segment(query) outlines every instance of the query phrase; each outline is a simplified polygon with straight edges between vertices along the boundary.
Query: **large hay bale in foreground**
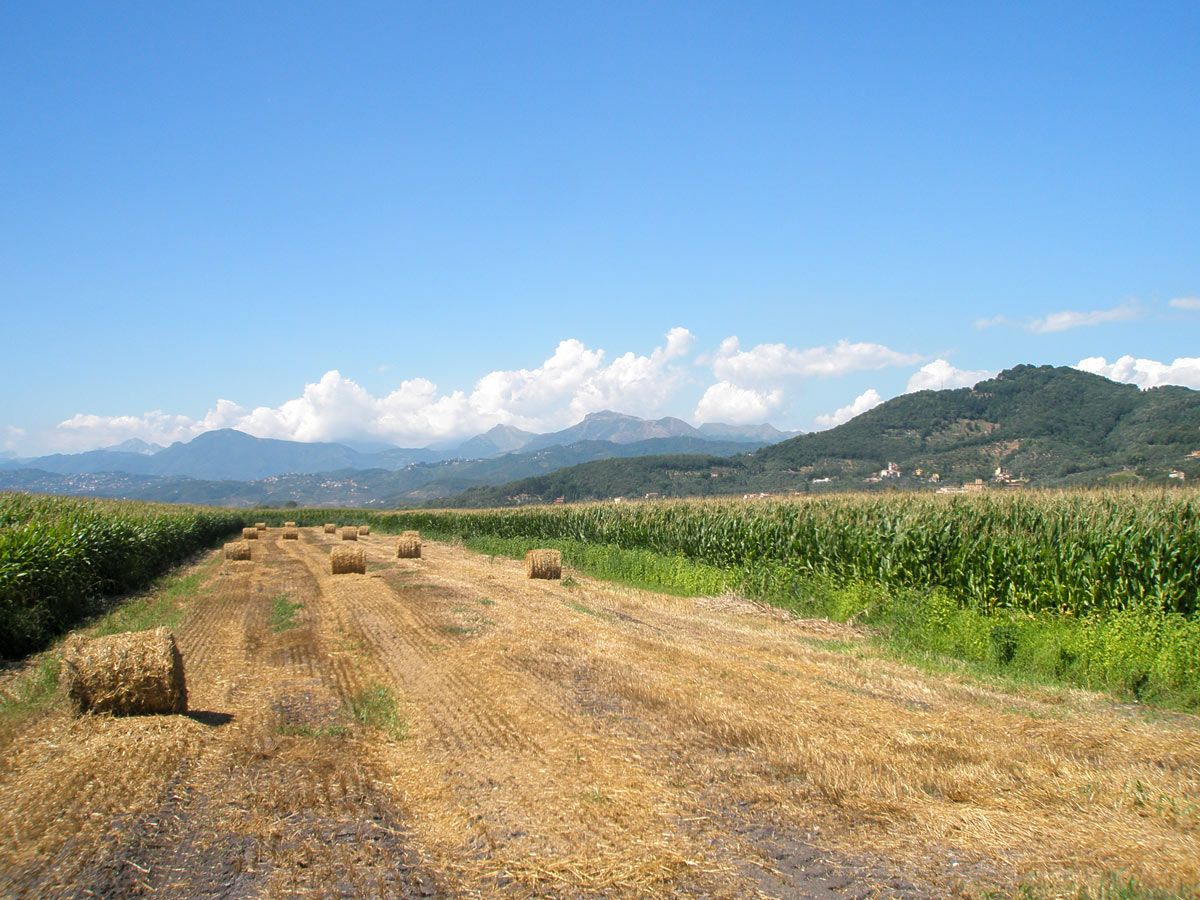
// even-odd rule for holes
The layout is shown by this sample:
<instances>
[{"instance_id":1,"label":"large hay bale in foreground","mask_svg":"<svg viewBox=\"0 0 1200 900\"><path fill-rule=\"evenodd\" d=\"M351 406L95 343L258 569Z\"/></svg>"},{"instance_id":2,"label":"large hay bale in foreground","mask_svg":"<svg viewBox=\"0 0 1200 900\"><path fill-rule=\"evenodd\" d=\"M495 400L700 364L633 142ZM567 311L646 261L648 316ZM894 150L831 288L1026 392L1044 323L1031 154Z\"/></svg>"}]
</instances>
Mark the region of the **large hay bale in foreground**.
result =
<instances>
[{"instance_id":1,"label":"large hay bale in foreground","mask_svg":"<svg viewBox=\"0 0 1200 900\"><path fill-rule=\"evenodd\" d=\"M224 555L227 560L252 560L251 547L249 541L243 540L225 543L224 548Z\"/></svg>"},{"instance_id":2,"label":"large hay bale in foreground","mask_svg":"<svg viewBox=\"0 0 1200 900\"><path fill-rule=\"evenodd\" d=\"M257 522L254 526L255 529L259 531L266 531L267 527L266 523L262 522Z\"/></svg>"},{"instance_id":3,"label":"large hay bale in foreground","mask_svg":"<svg viewBox=\"0 0 1200 900\"><path fill-rule=\"evenodd\" d=\"M365 552L364 548L357 546L334 546L331 551L331 574L335 575L344 574L366 574Z\"/></svg>"},{"instance_id":4,"label":"large hay bale in foreground","mask_svg":"<svg viewBox=\"0 0 1200 900\"><path fill-rule=\"evenodd\" d=\"M397 541L397 557L402 558L421 558L421 539L407 532L399 537Z\"/></svg>"},{"instance_id":5,"label":"large hay bale in foreground","mask_svg":"<svg viewBox=\"0 0 1200 900\"><path fill-rule=\"evenodd\" d=\"M358 529L358 534L365 536L370 534L370 525L361 525Z\"/></svg>"},{"instance_id":6,"label":"large hay bale in foreground","mask_svg":"<svg viewBox=\"0 0 1200 900\"><path fill-rule=\"evenodd\" d=\"M526 574L528 578L552 579L561 579L561 552L555 549L535 549L527 552L525 559Z\"/></svg>"},{"instance_id":7,"label":"large hay bale in foreground","mask_svg":"<svg viewBox=\"0 0 1200 900\"><path fill-rule=\"evenodd\" d=\"M282 536L284 540L298 540L298 529L295 527L285 527Z\"/></svg>"},{"instance_id":8,"label":"large hay bale in foreground","mask_svg":"<svg viewBox=\"0 0 1200 900\"><path fill-rule=\"evenodd\" d=\"M337 534L337 525L334 523L324 523L324 534Z\"/></svg>"},{"instance_id":9,"label":"large hay bale in foreground","mask_svg":"<svg viewBox=\"0 0 1200 900\"><path fill-rule=\"evenodd\" d=\"M282 524L284 528L293 528L297 527L295 521L286 521Z\"/></svg>"},{"instance_id":10,"label":"large hay bale in foreground","mask_svg":"<svg viewBox=\"0 0 1200 900\"><path fill-rule=\"evenodd\" d=\"M63 677L69 697L78 713L94 712L121 715L183 713L187 711L187 696L183 662L171 632L164 626L148 631L116 634L78 643L67 651L63 659Z\"/></svg>"},{"instance_id":11,"label":"large hay bale in foreground","mask_svg":"<svg viewBox=\"0 0 1200 900\"><path fill-rule=\"evenodd\" d=\"M420 534L419 530L405 530L401 532L401 537L408 537L419 538Z\"/></svg>"},{"instance_id":12,"label":"large hay bale in foreground","mask_svg":"<svg viewBox=\"0 0 1200 900\"><path fill-rule=\"evenodd\" d=\"M358 529L354 526L346 526L342 530L341 535L342 541L357 541L358 535Z\"/></svg>"},{"instance_id":13,"label":"large hay bale in foreground","mask_svg":"<svg viewBox=\"0 0 1200 900\"><path fill-rule=\"evenodd\" d=\"M258 532L256 528L248 527L243 529L242 535L244 541L255 540L258 538Z\"/></svg>"}]
</instances>

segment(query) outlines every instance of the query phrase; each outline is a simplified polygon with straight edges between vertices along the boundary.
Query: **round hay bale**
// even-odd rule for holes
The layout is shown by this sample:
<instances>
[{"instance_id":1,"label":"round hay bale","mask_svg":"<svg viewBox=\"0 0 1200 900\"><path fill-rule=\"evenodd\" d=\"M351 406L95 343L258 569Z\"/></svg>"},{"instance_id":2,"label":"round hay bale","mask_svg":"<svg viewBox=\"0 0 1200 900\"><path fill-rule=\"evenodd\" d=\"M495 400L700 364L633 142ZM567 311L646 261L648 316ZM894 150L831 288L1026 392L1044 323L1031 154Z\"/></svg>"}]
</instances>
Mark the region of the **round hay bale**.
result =
<instances>
[{"instance_id":1,"label":"round hay bale","mask_svg":"<svg viewBox=\"0 0 1200 900\"><path fill-rule=\"evenodd\" d=\"M561 552L555 549L535 549L527 552L525 559L525 570L528 578L553 579L561 579Z\"/></svg>"},{"instance_id":2,"label":"round hay bale","mask_svg":"<svg viewBox=\"0 0 1200 900\"><path fill-rule=\"evenodd\" d=\"M94 712L127 715L182 713L187 712L187 696L183 662L171 632L164 626L149 631L115 634L78 643L63 656L63 675L68 695L78 713Z\"/></svg>"},{"instance_id":3,"label":"round hay bale","mask_svg":"<svg viewBox=\"0 0 1200 900\"><path fill-rule=\"evenodd\" d=\"M397 557L402 558L421 558L421 541L419 537L414 536L407 531L398 538L397 545Z\"/></svg>"},{"instance_id":4,"label":"round hay bale","mask_svg":"<svg viewBox=\"0 0 1200 900\"><path fill-rule=\"evenodd\" d=\"M243 528L242 536L244 541L255 540L258 538L258 532L256 528L246 527L248 528Z\"/></svg>"},{"instance_id":5,"label":"round hay bale","mask_svg":"<svg viewBox=\"0 0 1200 900\"><path fill-rule=\"evenodd\" d=\"M335 575L344 574L366 574L365 552L364 548L357 546L334 546L331 551L331 574Z\"/></svg>"},{"instance_id":6,"label":"round hay bale","mask_svg":"<svg viewBox=\"0 0 1200 900\"><path fill-rule=\"evenodd\" d=\"M334 523L325 523L324 526L324 534L337 534L337 525Z\"/></svg>"},{"instance_id":7,"label":"round hay bale","mask_svg":"<svg viewBox=\"0 0 1200 900\"><path fill-rule=\"evenodd\" d=\"M224 555L227 560L252 560L251 547L249 541L243 540L225 543L224 548Z\"/></svg>"},{"instance_id":8,"label":"round hay bale","mask_svg":"<svg viewBox=\"0 0 1200 900\"><path fill-rule=\"evenodd\" d=\"M298 529L294 527L285 527L282 536L284 540L298 540Z\"/></svg>"},{"instance_id":9,"label":"round hay bale","mask_svg":"<svg viewBox=\"0 0 1200 900\"><path fill-rule=\"evenodd\" d=\"M357 541L358 535L358 529L354 526L345 526L341 532L341 537L343 541Z\"/></svg>"},{"instance_id":10,"label":"round hay bale","mask_svg":"<svg viewBox=\"0 0 1200 900\"><path fill-rule=\"evenodd\" d=\"M255 529L259 531L266 531L267 527L266 523L262 522L257 522L254 526Z\"/></svg>"},{"instance_id":11,"label":"round hay bale","mask_svg":"<svg viewBox=\"0 0 1200 900\"><path fill-rule=\"evenodd\" d=\"M282 524L284 528L293 528L297 527L295 521L286 521Z\"/></svg>"},{"instance_id":12,"label":"round hay bale","mask_svg":"<svg viewBox=\"0 0 1200 900\"><path fill-rule=\"evenodd\" d=\"M367 525L361 525L358 529L358 535L366 536L370 534L370 527Z\"/></svg>"}]
</instances>

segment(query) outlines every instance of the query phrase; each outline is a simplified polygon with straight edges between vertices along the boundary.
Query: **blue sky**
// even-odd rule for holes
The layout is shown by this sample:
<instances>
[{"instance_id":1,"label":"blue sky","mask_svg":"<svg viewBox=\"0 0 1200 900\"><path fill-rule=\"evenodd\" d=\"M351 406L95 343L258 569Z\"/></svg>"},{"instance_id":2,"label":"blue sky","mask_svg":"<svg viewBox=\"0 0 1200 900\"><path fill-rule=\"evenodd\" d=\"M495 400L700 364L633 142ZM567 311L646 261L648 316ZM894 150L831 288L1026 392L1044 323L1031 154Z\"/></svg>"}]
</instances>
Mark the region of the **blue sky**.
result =
<instances>
[{"instance_id":1,"label":"blue sky","mask_svg":"<svg viewBox=\"0 0 1200 900\"><path fill-rule=\"evenodd\" d=\"M599 408L691 420L768 421L782 428L817 429L912 388L959 385L1019 363L1078 365L1128 382L1200 384L1200 112L1195 73L1200 4L752 4L746 3L463 4L0 4L0 296L4 317L0 451L82 450L134 437L166 442L225 425L272 437L424 444L507 424L551 431Z\"/></svg>"}]
</instances>

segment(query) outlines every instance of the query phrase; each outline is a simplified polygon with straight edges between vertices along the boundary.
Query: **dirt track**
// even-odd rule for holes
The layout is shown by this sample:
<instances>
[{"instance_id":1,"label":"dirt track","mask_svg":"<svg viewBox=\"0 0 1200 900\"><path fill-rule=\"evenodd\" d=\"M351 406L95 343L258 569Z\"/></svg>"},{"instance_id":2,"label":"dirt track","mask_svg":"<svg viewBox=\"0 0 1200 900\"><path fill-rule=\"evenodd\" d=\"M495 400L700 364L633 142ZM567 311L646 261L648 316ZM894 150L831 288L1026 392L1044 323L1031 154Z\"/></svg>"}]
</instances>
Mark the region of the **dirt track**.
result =
<instances>
[{"instance_id":1,"label":"dirt track","mask_svg":"<svg viewBox=\"0 0 1200 900\"><path fill-rule=\"evenodd\" d=\"M0 767L0 897L280 897L938 897L1030 876L1089 878L1102 871L1129 872L1162 887L1200 883L1200 727L1187 716L1152 722L1092 697L1051 692L1008 693L880 660L851 628L799 621L732 599L679 599L574 578L578 585L526 581L520 564L426 542L421 560L396 560L394 536L367 536L368 575L329 576L328 553L337 538L306 528L294 543L274 529L254 548L255 561L208 565L211 577L176 634L187 670L191 716L71 719L60 707L10 737ZM402 735L356 724L348 713L350 699L379 684L393 692L407 725ZM273 600L283 593L297 604L298 626L276 632L268 626Z\"/></svg>"}]
</instances>

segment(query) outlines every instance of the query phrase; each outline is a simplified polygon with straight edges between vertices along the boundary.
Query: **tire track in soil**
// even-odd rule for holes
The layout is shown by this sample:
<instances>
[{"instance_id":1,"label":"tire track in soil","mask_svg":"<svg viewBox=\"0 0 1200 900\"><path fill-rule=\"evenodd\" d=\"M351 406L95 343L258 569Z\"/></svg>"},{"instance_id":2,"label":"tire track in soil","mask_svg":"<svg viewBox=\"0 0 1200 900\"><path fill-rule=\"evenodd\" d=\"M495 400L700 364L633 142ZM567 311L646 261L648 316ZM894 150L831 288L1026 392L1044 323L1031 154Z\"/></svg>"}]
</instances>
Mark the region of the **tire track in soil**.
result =
<instances>
[{"instance_id":1,"label":"tire track in soil","mask_svg":"<svg viewBox=\"0 0 1200 900\"><path fill-rule=\"evenodd\" d=\"M377 787L378 775L364 760L356 740L320 730L347 725L340 685L354 682L347 660L329 666L321 625L325 601L309 572L271 540L260 540L252 563L225 563L176 633L187 672L191 717L86 718L58 723L67 737L88 737L75 743L76 756L64 765L76 782L97 768L106 748L92 748L106 732L137 739L138 758L108 765L108 777L87 782L91 789L60 797L61 819L75 815L84 827L37 855L26 853L12 875L0 881L0 896L57 898L162 896L167 898L350 897L406 898L451 896L455 893L437 883L392 797ZM274 632L268 626L273 598L284 593L301 604L296 627ZM153 740L155 729L174 739ZM14 826L5 821L5 845Z\"/></svg>"},{"instance_id":2,"label":"tire track in soil","mask_svg":"<svg viewBox=\"0 0 1200 900\"><path fill-rule=\"evenodd\" d=\"M399 603L395 592L388 588L373 589L368 585L379 580L378 576L365 576L372 580L359 585L345 576L334 578L321 573L317 577L330 579L331 590L341 597L350 631L366 637L368 645L377 650L372 656L382 671L402 689L414 694L421 693L423 684L436 683L434 688L423 692L426 702L438 712L433 718L449 748L462 750L471 745L470 733L480 732L489 745L536 754L540 750L531 739L519 731L490 703L478 697L478 682L456 668L445 666L440 647L451 639L441 623L413 606ZM396 660L404 660L404 665L395 665Z\"/></svg>"},{"instance_id":3,"label":"tire track in soil","mask_svg":"<svg viewBox=\"0 0 1200 900\"><path fill-rule=\"evenodd\" d=\"M434 545L427 545L432 552L421 563L399 562L415 571L412 580L428 585L405 607L416 636L405 641L417 651L436 641L438 629L453 621L449 605L477 595L489 579L500 591L520 593L514 616L527 631L531 619L539 625L522 652L509 652L490 658L511 677L530 684L529 695L540 698L548 717L579 733L581 712L613 753L645 762L643 767L682 784L674 790L659 779L659 798L670 795L676 811L667 829L681 846L689 846L688 857L709 857L706 876L677 873L663 885L669 893L698 892L705 895L834 897L861 896L919 897L928 895L880 865L845 857L836 863L812 844L813 834L728 797L725 785L691 785L677 775L714 770L713 752L702 758L693 750L697 743L716 749L727 743L719 736L697 734L695 721L683 726L657 709L638 708L616 690L611 670L617 666L623 679L637 678L640 664L697 626L681 629L679 621L638 609L638 615L564 616L561 585L526 582L521 572L491 570L482 577L478 563L464 566L464 554L454 554L452 566ZM602 619L605 633L616 627L622 643L591 647L581 632L594 631L596 618ZM374 567L390 562L390 548L368 547L368 561ZM401 578L390 580L399 596L410 598ZM459 752L471 749L454 742L446 747ZM761 636L750 636L748 643L761 643ZM564 688L563 670L572 672ZM731 753L718 761L728 767ZM407 623L391 618L398 630ZM456 638L461 643L470 643L472 636Z\"/></svg>"},{"instance_id":4,"label":"tire track in soil","mask_svg":"<svg viewBox=\"0 0 1200 900\"><path fill-rule=\"evenodd\" d=\"M494 648L477 648L474 635L460 633L450 612L465 596L441 587L416 586L429 579L429 564L421 560L396 560L390 542L362 541L369 563L369 575L329 576L324 548L298 548L342 619L341 628L362 644L403 699L410 721L409 738L385 759L395 770L394 784L404 792L417 824L443 867L456 871L467 892L490 896L649 896L695 894L695 879L708 876L686 861L691 846L670 828L677 814L659 777L638 765L636 746L603 739L587 716L561 706L540 680L495 662ZM397 588L384 578L399 572L411 573L417 584ZM708 886L700 894L735 896ZM724 864L709 862L708 868L719 873Z\"/></svg>"},{"instance_id":5,"label":"tire track in soil","mask_svg":"<svg viewBox=\"0 0 1200 900\"><path fill-rule=\"evenodd\" d=\"M702 695L671 713L646 690L627 691L622 688L647 676L642 667L668 654L679 656L680 638L691 639L705 626L651 609L636 609L636 616L616 610L564 613L564 589L557 583L526 582L518 564L483 565L460 552L452 553L453 564L436 544L426 544L430 551L420 568L419 580L435 587L421 592L422 604L410 606L410 617L429 633L447 621L447 602L495 590L501 595L517 593L507 625L522 636L521 650L491 656L509 678L524 680L556 720L578 731L582 714L598 740L640 760L646 771L660 773L659 792L676 810L667 828L692 858L708 857L708 879L692 885L683 877L673 890L741 896L864 897L926 897L935 895L877 861L831 854L814 845L814 831L770 813L769 805L732 796L728 778L713 778L713 772L764 768L752 749L730 744L730 722L705 719ZM731 635L735 653L761 649L762 634ZM709 669L713 660L691 657L671 663L676 672ZM367 553L369 562L386 562L387 552L375 548ZM748 697L745 709L754 711L764 698ZM711 877L732 860L735 872ZM771 652L791 649L770 641ZM600 599L584 591L585 600Z\"/></svg>"},{"instance_id":6,"label":"tire track in soil","mask_svg":"<svg viewBox=\"0 0 1200 900\"><path fill-rule=\"evenodd\" d=\"M1061 709L1061 698L1020 697L966 680L935 678L886 659L813 649L813 642L854 636L828 623L798 623L729 598L679 599L607 585L579 576L580 587L523 582L520 562L494 561L434 544L424 580L467 595L509 598L540 626L508 660L541 676L547 691L585 710L601 712L600 725L615 739L632 739L652 770L668 773L686 814L678 819L678 831L705 845L707 857L737 860L745 896L934 897L973 895L985 887L1061 871L1084 879L1141 864L1151 831L1160 838L1153 866L1188 885L1198 870L1194 828L1164 817L1160 823L1131 822L1122 801L1096 803L1090 812L1115 826L1104 838L1079 817L1079 794L1104 782L1115 797L1130 780L1160 779L1165 744L1177 758L1199 759L1200 746L1186 729L1134 728L1105 708ZM1162 778L1163 796L1193 797L1196 780ZM554 612L570 605L589 633L579 636ZM1112 746L1104 760L1095 750Z\"/></svg>"}]
</instances>

